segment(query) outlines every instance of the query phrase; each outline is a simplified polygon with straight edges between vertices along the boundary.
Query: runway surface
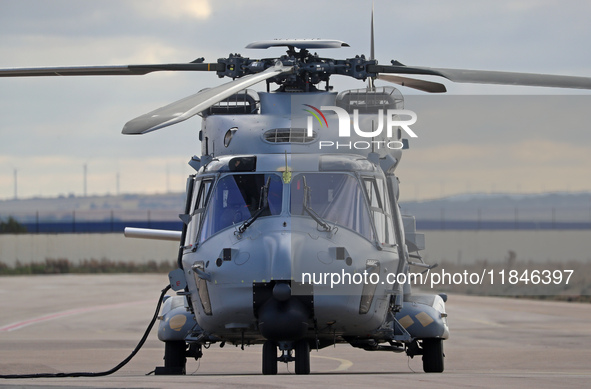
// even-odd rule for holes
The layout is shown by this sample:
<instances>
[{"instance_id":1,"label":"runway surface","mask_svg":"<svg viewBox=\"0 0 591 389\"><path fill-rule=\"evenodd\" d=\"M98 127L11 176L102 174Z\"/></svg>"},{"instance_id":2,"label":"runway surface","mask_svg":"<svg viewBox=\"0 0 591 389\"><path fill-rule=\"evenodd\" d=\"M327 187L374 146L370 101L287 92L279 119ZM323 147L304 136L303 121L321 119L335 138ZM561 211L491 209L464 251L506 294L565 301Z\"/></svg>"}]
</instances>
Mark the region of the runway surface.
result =
<instances>
[{"instance_id":1,"label":"runway surface","mask_svg":"<svg viewBox=\"0 0 591 389\"><path fill-rule=\"evenodd\" d=\"M447 307L452 338L444 343L446 371L441 374L423 374L420 356L410 359L404 355L387 352L369 352L342 345L326 348L311 354L311 375L295 376L293 364L279 364L278 376L261 376L261 346L248 347L243 351L229 344L222 348L215 344L205 351L201 361L188 360L186 376L145 376L157 366L163 365L163 344L157 339L155 328L143 348L129 364L113 375L95 378L55 378L10 380L0 379L0 387L139 388L191 387L208 388L324 387L333 388L371 386L379 388L399 386L416 388L479 387L499 387L574 388L587 387L591 381L591 305L502 298L488 298L453 295L449 297ZM137 344L154 311L160 291L168 282L167 275L58 275L52 276L0 277L0 374L88 371L107 371L125 358Z\"/></svg>"}]
</instances>

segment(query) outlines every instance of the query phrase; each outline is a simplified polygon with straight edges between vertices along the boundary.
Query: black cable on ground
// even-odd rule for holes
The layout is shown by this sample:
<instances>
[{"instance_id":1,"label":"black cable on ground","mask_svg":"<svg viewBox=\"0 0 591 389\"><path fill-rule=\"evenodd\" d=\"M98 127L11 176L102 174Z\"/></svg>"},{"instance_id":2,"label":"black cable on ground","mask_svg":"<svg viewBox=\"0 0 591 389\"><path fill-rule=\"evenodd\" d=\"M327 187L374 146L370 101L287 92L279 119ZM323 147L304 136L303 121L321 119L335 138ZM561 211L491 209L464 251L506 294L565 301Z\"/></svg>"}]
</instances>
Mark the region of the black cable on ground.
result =
<instances>
[{"instance_id":1,"label":"black cable on ground","mask_svg":"<svg viewBox=\"0 0 591 389\"><path fill-rule=\"evenodd\" d=\"M116 366L109 370L101 372L85 372L63 373L50 373L28 374L20 374L0 375L0 378L7 379L32 378L51 378L74 377L96 377L109 375L114 373L124 366L134 357L144 344L151 330L157 319L164 296L171 287L169 284L162 291L153 317L149 325L139 343L129 356Z\"/></svg>"}]
</instances>

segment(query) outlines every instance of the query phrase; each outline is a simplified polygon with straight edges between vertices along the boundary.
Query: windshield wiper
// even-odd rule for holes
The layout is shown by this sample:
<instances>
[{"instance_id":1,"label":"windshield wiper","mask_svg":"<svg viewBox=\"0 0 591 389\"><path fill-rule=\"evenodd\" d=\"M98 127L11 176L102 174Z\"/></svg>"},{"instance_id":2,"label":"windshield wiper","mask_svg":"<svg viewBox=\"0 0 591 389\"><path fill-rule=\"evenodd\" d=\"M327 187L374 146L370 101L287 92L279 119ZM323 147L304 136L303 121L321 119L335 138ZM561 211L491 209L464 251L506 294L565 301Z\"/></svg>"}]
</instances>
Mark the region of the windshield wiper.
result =
<instances>
[{"instance_id":1,"label":"windshield wiper","mask_svg":"<svg viewBox=\"0 0 591 389\"><path fill-rule=\"evenodd\" d=\"M269 188L270 186L271 176L269 176L267 180L266 185L261 188L261 193L259 202L259 206L256 212L248 219L238 228L239 233L244 233L249 226L266 210L269 208L268 197Z\"/></svg>"},{"instance_id":2,"label":"windshield wiper","mask_svg":"<svg viewBox=\"0 0 591 389\"><path fill-rule=\"evenodd\" d=\"M321 227L326 231L329 232L332 230L332 227L325 221L310 207L307 205L310 201L310 194L311 190L306 181L306 177L304 175L303 178L304 191L303 198L303 208L317 223Z\"/></svg>"}]
</instances>

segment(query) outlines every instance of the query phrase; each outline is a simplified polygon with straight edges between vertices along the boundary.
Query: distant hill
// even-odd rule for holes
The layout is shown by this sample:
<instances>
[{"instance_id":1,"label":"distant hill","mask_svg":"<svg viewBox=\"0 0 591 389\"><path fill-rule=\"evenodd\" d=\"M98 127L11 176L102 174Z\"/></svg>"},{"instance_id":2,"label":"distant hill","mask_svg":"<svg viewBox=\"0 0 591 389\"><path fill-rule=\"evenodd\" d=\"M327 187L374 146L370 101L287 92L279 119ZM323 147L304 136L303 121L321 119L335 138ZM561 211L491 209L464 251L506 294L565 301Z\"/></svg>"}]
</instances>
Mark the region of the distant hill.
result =
<instances>
[{"instance_id":1,"label":"distant hill","mask_svg":"<svg viewBox=\"0 0 591 389\"><path fill-rule=\"evenodd\" d=\"M17 213L61 211L80 211L103 210L184 210L185 193L169 193L167 194L155 194L151 195L139 194L110 195L104 196L62 196L54 198L46 198L42 197L25 199L0 200L0 215L5 215L11 212Z\"/></svg>"}]
</instances>

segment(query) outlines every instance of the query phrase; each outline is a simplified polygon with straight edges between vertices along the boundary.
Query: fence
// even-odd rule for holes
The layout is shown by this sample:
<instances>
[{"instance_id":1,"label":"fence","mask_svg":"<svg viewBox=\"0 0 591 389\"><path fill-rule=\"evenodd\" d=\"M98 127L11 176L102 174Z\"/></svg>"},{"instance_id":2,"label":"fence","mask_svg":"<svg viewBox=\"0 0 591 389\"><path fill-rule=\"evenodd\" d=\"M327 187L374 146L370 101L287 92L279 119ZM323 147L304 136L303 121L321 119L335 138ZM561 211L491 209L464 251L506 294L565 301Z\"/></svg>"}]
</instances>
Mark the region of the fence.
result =
<instances>
[{"instance_id":1,"label":"fence","mask_svg":"<svg viewBox=\"0 0 591 389\"><path fill-rule=\"evenodd\" d=\"M140 211L118 210L95 210L91 211L65 211L21 213L0 216L1 221L11 217L26 228L27 233L114 233L123 232L124 227L149 228L181 231L182 223L174 212L163 210L151 211L153 210Z\"/></svg>"},{"instance_id":2,"label":"fence","mask_svg":"<svg viewBox=\"0 0 591 389\"><path fill-rule=\"evenodd\" d=\"M521 203L518 207L510 204L484 207L464 202L459 202L455 204L449 203L444 206L437 204L427 204L415 203L403 204L402 209L403 213L415 216L417 223L417 230L584 230L591 229L591 208L587 205L566 203L559 206L548 206L536 204L529 205Z\"/></svg>"}]
</instances>

